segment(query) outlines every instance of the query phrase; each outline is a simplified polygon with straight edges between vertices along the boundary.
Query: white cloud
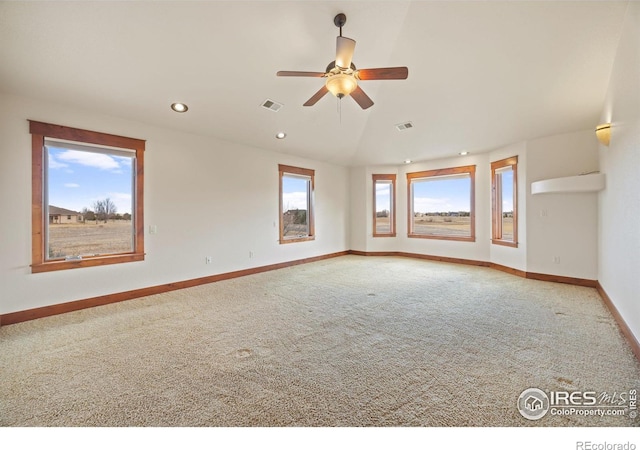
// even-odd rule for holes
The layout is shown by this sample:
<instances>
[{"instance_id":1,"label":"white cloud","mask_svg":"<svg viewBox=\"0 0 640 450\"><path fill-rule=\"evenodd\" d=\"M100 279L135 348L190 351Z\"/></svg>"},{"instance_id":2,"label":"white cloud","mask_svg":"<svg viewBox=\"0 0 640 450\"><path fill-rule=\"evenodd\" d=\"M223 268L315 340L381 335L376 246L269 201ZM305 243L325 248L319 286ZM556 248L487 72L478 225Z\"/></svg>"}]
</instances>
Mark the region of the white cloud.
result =
<instances>
[{"instance_id":1,"label":"white cloud","mask_svg":"<svg viewBox=\"0 0 640 450\"><path fill-rule=\"evenodd\" d=\"M48 162L48 168L51 169L58 169L68 167L68 164L62 163L57 160L56 159L51 153L49 153Z\"/></svg>"},{"instance_id":2,"label":"white cloud","mask_svg":"<svg viewBox=\"0 0 640 450\"><path fill-rule=\"evenodd\" d=\"M287 193L283 193L283 210L286 211L292 209L307 209L307 192L289 192Z\"/></svg>"},{"instance_id":3,"label":"white cloud","mask_svg":"<svg viewBox=\"0 0 640 450\"><path fill-rule=\"evenodd\" d=\"M103 170L116 171L120 171L120 165L116 159L108 155L100 153L86 152L71 150L66 150L58 155L58 159L66 162L78 164ZM65 165L61 167L67 167Z\"/></svg>"},{"instance_id":4,"label":"white cloud","mask_svg":"<svg viewBox=\"0 0 640 450\"><path fill-rule=\"evenodd\" d=\"M446 212L455 210L449 198L437 198L419 197L415 197L414 200L414 212L420 212L424 213L429 212Z\"/></svg>"},{"instance_id":5,"label":"white cloud","mask_svg":"<svg viewBox=\"0 0 640 450\"><path fill-rule=\"evenodd\" d=\"M76 188L80 187L80 185L76 183L65 183L64 186L68 188Z\"/></svg>"}]
</instances>

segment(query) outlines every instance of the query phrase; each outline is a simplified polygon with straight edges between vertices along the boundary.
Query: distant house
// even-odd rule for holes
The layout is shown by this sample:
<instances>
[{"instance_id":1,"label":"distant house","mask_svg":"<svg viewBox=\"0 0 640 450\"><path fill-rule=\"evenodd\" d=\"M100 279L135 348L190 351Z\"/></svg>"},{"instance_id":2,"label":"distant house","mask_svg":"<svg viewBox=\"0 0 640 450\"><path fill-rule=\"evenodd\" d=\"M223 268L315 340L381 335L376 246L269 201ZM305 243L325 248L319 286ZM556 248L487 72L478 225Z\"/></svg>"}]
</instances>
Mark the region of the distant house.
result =
<instances>
[{"instance_id":1,"label":"distant house","mask_svg":"<svg viewBox=\"0 0 640 450\"><path fill-rule=\"evenodd\" d=\"M49 204L49 224L61 224L78 223L82 222L83 218L82 214L78 212L55 206Z\"/></svg>"}]
</instances>

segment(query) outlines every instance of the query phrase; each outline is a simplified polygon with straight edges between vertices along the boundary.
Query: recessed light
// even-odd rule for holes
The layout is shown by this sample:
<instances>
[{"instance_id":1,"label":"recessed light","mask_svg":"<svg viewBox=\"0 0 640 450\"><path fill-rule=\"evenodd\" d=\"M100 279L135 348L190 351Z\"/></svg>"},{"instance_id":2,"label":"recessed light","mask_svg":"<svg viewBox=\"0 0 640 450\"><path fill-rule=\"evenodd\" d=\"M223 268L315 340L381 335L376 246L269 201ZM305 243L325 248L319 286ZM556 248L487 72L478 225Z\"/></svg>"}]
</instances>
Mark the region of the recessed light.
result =
<instances>
[{"instance_id":1,"label":"recessed light","mask_svg":"<svg viewBox=\"0 0 640 450\"><path fill-rule=\"evenodd\" d=\"M276 135L276 138L279 139L284 139L286 137L286 133L282 132L278 132Z\"/></svg>"},{"instance_id":2,"label":"recessed light","mask_svg":"<svg viewBox=\"0 0 640 450\"><path fill-rule=\"evenodd\" d=\"M413 162L411 161L413 160L408 159L404 160L404 162L405 164L409 164Z\"/></svg>"},{"instance_id":3,"label":"recessed light","mask_svg":"<svg viewBox=\"0 0 640 450\"><path fill-rule=\"evenodd\" d=\"M176 112L181 113L183 113L187 111L188 110L188 106L186 104L178 102L171 104L171 109Z\"/></svg>"},{"instance_id":4,"label":"recessed light","mask_svg":"<svg viewBox=\"0 0 640 450\"><path fill-rule=\"evenodd\" d=\"M462 151L464 152L460 152L459 155L464 156L469 154L469 152L467 151Z\"/></svg>"}]
</instances>

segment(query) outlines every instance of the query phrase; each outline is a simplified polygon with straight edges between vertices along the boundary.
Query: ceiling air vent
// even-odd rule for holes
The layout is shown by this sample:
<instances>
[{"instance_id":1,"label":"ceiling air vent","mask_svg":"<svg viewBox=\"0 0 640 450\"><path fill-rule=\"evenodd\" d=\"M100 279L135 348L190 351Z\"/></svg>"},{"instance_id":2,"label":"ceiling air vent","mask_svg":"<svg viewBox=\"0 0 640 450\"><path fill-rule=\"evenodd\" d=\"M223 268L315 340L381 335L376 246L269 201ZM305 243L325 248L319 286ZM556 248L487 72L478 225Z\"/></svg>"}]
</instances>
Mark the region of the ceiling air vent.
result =
<instances>
[{"instance_id":1,"label":"ceiling air vent","mask_svg":"<svg viewBox=\"0 0 640 450\"><path fill-rule=\"evenodd\" d=\"M398 131L403 131L408 129L413 128L413 125L410 121L408 122L397 124L395 126Z\"/></svg>"},{"instance_id":2,"label":"ceiling air vent","mask_svg":"<svg viewBox=\"0 0 640 450\"><path fill-rule=\"evenodd\" d=\"M283 104L277 102L269 99L266 99L261 105L262 107L274 112L278 112L283 106Z\"/></svg>"}]
</instances>

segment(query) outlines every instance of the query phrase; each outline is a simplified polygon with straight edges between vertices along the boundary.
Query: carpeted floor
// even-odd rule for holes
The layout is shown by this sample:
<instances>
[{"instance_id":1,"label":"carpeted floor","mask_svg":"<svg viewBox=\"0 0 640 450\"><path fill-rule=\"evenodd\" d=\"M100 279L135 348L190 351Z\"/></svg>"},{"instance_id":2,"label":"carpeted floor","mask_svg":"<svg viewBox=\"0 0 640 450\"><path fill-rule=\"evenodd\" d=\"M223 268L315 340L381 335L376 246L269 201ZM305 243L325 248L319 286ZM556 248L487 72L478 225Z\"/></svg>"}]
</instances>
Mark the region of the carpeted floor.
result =
<instances>
[{"instance_id":1,"label":"carpeted floor","mask_svg":"<svg viewBox=\"0 0 640 450\"><path fill-rule=\"evenodd\" d=\"M415 426L420 427L443 426L639 426L640 418L548 415L534 422L521 417L516 405L522 390L533 387L548 391L588 391L618 393L640 388L640 366L594 289L524 279L490 269L397 257L346 256L0 328L0 426Z\"/></svg>"}]
</instances>

